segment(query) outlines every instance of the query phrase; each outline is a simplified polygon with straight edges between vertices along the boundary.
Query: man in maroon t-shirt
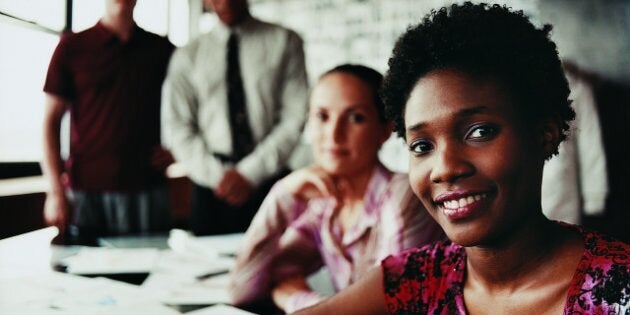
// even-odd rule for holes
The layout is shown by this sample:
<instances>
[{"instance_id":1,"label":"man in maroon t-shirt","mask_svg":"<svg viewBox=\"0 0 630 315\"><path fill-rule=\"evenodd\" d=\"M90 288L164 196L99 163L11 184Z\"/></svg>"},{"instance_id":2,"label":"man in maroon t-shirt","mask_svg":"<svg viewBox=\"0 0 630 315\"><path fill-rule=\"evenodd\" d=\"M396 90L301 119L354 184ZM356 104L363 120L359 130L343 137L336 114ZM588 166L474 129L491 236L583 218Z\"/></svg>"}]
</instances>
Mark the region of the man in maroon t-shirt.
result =
<instances>
[{"instance_id":1,"label":"man in maroon t-shirt","mask_svg":"<svg viewBox=\"0 0 630 315\"><path fill-rule=\"evenodd\" d=\"M43 169L50 182L44 213L47 222L63 228L69 223L78 229L79 233L91 236L124 234L168 229L170 214L163 170L173 158L160 145L160 114L161 88L170 56L174 47L167 39L145 31L137 26L133 19L133 11L137 0L105 0L105 14L96 25L80 33L63 35L51 59L44 88L46 95L46 111L44 125L44 152ZM64 164L60 155L60 123L66 111L71 113L70 156Z\"/></svg>"}]
</instances>

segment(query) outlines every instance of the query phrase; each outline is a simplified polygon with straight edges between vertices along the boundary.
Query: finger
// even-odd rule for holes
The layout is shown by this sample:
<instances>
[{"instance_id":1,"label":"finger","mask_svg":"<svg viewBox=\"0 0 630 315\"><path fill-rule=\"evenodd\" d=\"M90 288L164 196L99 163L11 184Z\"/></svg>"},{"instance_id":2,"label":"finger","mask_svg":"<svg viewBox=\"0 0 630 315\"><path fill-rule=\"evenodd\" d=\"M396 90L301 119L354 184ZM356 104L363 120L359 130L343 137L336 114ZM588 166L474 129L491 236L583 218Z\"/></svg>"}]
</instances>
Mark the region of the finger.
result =
<instances>
[{"instance_id":1,"label":"finger","mask_svg":"<svg viewBox=\"0 0 630 315\"><path fill-rule=\"evenodd\" d=\"M325 182L318 178L312 180L308 183L309 185L305 187L304 191L305 197L329 197L334 196L334 192L333 192L331 187L328 186Z\"/></svg>"},{"instance_id":2,"label":"finger","mask_svg":"<svg viewBox=\"0 0 630 315\"><path fill-rule=\"evenodd\" d=\"M338 195L338 190L334 179L326 173L322 172L318 172L312 177L311 182L323 195L328 196L333 196L333 197Z\"/></svg>"}]
</instances>

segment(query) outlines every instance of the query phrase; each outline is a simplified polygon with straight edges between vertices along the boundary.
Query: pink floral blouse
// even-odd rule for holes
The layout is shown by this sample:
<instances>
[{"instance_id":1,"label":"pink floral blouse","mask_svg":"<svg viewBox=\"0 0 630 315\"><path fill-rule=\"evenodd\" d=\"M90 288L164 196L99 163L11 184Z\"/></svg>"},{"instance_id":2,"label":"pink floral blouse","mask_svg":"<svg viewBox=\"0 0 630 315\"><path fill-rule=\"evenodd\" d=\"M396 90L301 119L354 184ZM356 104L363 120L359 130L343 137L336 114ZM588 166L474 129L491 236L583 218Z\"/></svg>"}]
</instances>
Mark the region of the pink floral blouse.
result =
<instances>
[{"instance_id":1,"label":"pink floral blouse","mask_svg":"<svg viewBox=\"0 0 630 315\"><path fill-rule=\"evenodd\" d=\"M467 314L463 297L464 276L466 267L466 254L462 246L446 241L416 249L412 249L395 256L390 256L382 262L384 277L385 298L388 314ZM578 226L568 226L579 231L583 236L585 249L576 271L571 281L563 314L630 314L630 245L595 232L588 231Z\"/></svg>"}]
</instances>

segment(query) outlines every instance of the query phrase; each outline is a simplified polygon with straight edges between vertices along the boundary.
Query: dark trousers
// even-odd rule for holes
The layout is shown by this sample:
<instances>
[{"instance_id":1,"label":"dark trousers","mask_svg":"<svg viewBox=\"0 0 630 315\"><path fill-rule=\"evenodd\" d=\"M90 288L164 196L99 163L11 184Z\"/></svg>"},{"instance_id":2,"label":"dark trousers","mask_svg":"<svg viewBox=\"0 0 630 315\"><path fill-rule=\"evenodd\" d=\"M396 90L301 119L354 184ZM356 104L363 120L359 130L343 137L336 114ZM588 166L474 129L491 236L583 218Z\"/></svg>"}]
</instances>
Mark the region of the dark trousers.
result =
<instances>
[{"instance_id":1,"label":"dark trousers","mask_svg":"<svg viewBox=\"0 0 630 315\"><path fill-rule=\"evenodd\" d=\"M282 171L279 175L267 180L253 191L249 201L244 205L240 207L233 207L215 196L213 190L193 183L191 195L191 214L190 229L196 236L205 235L211 235L244 232L248 227L261 204L271 187L277 180L286 175L289 171Z\"/></svg>"}]
</instances>

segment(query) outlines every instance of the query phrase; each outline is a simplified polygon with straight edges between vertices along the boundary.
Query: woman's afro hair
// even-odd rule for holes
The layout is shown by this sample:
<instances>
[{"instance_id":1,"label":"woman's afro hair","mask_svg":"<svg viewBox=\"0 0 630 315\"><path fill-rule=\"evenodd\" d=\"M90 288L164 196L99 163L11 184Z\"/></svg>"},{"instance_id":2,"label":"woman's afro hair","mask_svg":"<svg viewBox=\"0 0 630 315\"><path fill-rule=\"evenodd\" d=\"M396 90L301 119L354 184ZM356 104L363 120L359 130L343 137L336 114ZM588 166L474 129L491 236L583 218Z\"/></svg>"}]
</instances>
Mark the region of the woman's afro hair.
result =
<instances>
[{"instance_id":1,"label":"woman's afro hair","mask_svg":"<svg viewBox=\"0 0 630 315\"><path fill-rule=\"evenodd\" d=\"M574 118L575 114L570 105L568 84L561 65L556 46L549 38L552 27L546 24L542 29L537 29L521 11L512 11L505 6L467 3L460 5L454 4L448 8L444 7L427 15L420 24L411 27L398 39L389 62L389 69L386 74L381 92L386 106L386 115L395 122L397 134L404 138L404 108L411 92L418 80L433 70L444 69L453 69L480 78L485 78L493 80L504 87L529 123L538 123L550 118L558 123L562 132L561 141L567 138L565 134L569 127L568 123Z\"/></svg>"}]
</instances>

